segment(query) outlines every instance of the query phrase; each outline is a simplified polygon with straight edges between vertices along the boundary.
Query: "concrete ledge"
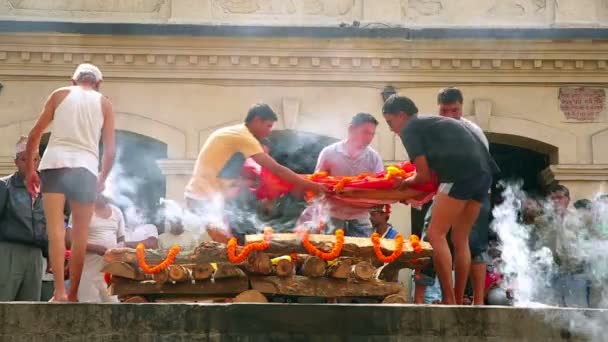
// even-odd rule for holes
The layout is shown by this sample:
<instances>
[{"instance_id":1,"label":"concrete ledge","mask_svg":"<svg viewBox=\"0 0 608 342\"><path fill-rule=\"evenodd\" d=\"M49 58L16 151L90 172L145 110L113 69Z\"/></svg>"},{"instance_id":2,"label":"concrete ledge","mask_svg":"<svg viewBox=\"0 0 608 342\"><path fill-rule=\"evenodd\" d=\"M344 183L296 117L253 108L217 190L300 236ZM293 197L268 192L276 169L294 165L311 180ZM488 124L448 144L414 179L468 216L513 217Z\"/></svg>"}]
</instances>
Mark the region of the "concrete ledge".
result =
<instances>
[{"instance_id":1,"label":"concrete ledge","mask_svg":"<svg viewBox=\"0 0 608 342\"><path fill-rule=\"evenodd\" d=\"M575 329L569 330L565 327L575 327L573 322L582 320L588 322L607 322L608 310L536 309L493 307L457 307L427 306L267 304L202 305L192 304L59 304L37 303L2 303L0 307L0 340L9 342L34 341L54 342L59 341L172 341L403 341L435 341L439 339L459 341L581 341L589 338Z\"/></svg>"}]
</instances>

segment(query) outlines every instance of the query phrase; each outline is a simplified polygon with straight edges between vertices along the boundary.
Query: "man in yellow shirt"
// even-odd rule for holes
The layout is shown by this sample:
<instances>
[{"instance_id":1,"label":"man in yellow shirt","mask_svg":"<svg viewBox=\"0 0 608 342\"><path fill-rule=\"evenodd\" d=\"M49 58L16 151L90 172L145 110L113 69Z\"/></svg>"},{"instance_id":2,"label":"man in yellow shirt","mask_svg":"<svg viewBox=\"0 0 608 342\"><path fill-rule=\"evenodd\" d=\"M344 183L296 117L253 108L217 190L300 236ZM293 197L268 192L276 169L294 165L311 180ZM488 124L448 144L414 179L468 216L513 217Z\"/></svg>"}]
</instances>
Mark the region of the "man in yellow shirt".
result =
<instances>
[{"instance_id":1,"label":"man in yellow shirt","mask_svg":"<svg viewBox=\"0 0 608 342\"><path fill-rule=\"evenodd\" d=\"M229 200L237 194L235 186L243 168L245 160L250 157L261 166L267 169L282 179L302 189L317 192L325 192L325 186L309 181L277 163L272 157L264 152L260 141L269 135L274 124L277 120L277 116L268 104L257 104L250 108L243 124L222 128L216 131L207 139L198 156L192 176L185 190L186 201L189 208L202 218L212 239L218 241L225 242L230 235L229 231L216 228L222 225L225 200ZM228 213L228 216L244 215L246 213ZM234 230L239 227L229 227Z\"/></svg>"}]
</instances>

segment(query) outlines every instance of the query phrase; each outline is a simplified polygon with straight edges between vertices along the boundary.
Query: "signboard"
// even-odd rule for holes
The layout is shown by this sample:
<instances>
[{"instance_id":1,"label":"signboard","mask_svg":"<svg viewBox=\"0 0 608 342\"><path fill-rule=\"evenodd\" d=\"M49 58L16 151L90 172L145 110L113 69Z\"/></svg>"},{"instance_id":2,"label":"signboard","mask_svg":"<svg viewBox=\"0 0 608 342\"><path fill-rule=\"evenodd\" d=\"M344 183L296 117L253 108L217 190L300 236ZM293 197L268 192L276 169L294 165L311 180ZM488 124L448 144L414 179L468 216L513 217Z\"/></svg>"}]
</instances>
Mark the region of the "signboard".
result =
<instances>
[{"instance_id":1,"label":"signboard","mask_svg":"<svg viewBox=\"0 0 608 342\"><path fill-rule=\"evenodd\" d=\"M600 88L594 88L579 87L575 88L560 88L559 95L560 109L565 116L567 121L582 122L595 122L602 121L603 118L602 113L606 107L606 97L605 90Z\"/></svg>"}]
</instances>

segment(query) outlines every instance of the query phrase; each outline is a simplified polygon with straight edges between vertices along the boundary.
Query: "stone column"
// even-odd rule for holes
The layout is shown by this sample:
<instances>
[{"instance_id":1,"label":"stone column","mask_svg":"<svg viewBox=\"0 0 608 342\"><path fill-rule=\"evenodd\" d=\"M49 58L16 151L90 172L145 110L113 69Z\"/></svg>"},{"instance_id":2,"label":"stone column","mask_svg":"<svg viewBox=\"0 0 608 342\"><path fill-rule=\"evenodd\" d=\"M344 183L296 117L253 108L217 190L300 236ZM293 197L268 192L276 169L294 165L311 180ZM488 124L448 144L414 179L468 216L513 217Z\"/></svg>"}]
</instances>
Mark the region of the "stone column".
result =
<instances>
[{"instance_id":1,"label":"stone column","mask_svg":"<svg viewBox=\"0 0 608 342\"><path fill-rule=\"evenodd\" d=\"M593 199L596 194L600 192L608 192L608 164L598 165L569 165L559 164L550 166L553 179L569 188L572 200L583 199L581 198Z\"/></svg>"},{"instance_id":2,"label":"stone column","mask_svg":"<svg viewBox=\"0 0 608 342\"><path fill-rule=\"evenodd\" d=\"M163 160L158 160L157 163L162 173L166 178L166 198L173 200L179 203L184 203L184 190L192 174L195 160L193 159L165 159Z\"/></svg>"}]
</instances>

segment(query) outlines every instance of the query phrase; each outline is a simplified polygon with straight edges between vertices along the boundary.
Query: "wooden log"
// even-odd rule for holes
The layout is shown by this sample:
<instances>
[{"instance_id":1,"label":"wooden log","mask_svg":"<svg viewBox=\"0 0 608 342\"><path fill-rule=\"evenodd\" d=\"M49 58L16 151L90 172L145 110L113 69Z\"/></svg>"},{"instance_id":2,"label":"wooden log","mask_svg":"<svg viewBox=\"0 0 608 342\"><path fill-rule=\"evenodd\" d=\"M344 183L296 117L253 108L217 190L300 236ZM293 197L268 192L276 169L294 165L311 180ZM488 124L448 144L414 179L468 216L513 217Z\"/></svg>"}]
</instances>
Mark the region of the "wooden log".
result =
<instances>
[{"instance_id":1,"label":"wooden log","mask_svg":"<svg viewBox=\"0 0 608 342\"><path fill-rule=\"evenodd\" d=\"M117 276L129 279L138 280L145 280L145 274L138 269L125 262L114 262L105 265L100 272L112 274L110 275Z\"/></svg>"},{"instance_id":2,"label":"wooden log","mask_svg":"<svg viewBox=\"0 0 608 342\"><path fill-rule=\"evenodd\" d=\"M169 273L167 269L164 269L157 273L153 274L153 279L157 287L162 287L165 283L169 281Z\"/></svg>"},{"instance_id":3,"label":"wooden log","mask_svg":"<svg viewBox=\"0 0 608 342\"><path fill-rule=\"evenodd\" d=\"M148 299L142 296L127 296L119 300L124 303L129 303L133 304L138 303L147 303L149 302Z\"/></svg>"},{"instance_id":4,"label":"wooden log","mask_svg":"<svg viewBox=\"0 0 608 342\"><path fill-rule=\"evenodd\" d=\"M334 262L328 267L327 271L327 275L332 278L341 279L348 279L351 271L352 262L349 258L344 260L338 260Z\"/></svg>"},{"instance_id":5,"label":"wooden log","mask_svg":"<svg viewBox=\"0 0 608 342\"><path fill-rule=\"evenodd\" d=\"M363 198L373 200L379 200L404 201L412 199L419 199L423 198L428 195L428 193L421 191L409 188L406 189L397 191L398 190L362 190L346 189L341 192L338 197L347 198L354 198L358 199Z\"/></svg>"},{"instance_id":6,"label":"wooden log","mask_svg":"<svg viewBox=\"0 0 608 342\"><path fill-rule=\"evenodd\" d=\"M301 242L300 235L293 233L279 233L273 235L269 248L263 252L273 255L289 255L293 253L302 254L308 254ZM376 258L372 242L370 238L356 237L347 237L344 238L344 244L340 255L341 257ZM420 243L423 250L419 253L415 253L407 237L402 248L403 252L397 260L405 262L410 259L429 257L432 255L432 248L428 242L422 241ZM309 240L313 246L321 250L327 252L331 250L335 242L335 236L331 235L309 234ZM395 248L395 241L392 239L380 239L380 248L385 255L391 255ZM246 235L246 242L258 242L264 239L264 234Z\"/></svg>"},{"instance_id":7,"label":"wooden log","mask_svg":"<svg viewBox=\"0 0 608 342\"><path fill-rule=\"evenodd\" d=\"M246 290L235 297L233 301L235 303L268 303L268 299L260 292L256 290Z\"/></svg>"},{"instance_id":8,"label":"wooden log","mask_svg":"<svg viewBox=\"0 0 608 342\"><path fill-rule=\"evenodd\" d=\"M247 261L246 265L246 269L249 273L267 275L272 272L272 264L271 259L268 254L260 252L254 252L249 255Z\"/></svg>"},{"instance_id":9,"label":"wooden log","mask_svg":"<svg viewBox=\"0 0 608 342\"><path fill-rule=\"evenodd\" d=\"M250 276L251 288L267 295L306 296L331 298L338 297L384 297L394 294L398 294L402 288L402 284L372 280L365 282L357 282L349 280L327 278L327 277L312 278L296 275L289 277L267 276Z\"/></svg>"},{"instance_id":10,"label":"wooden log","mask_svg":"<svg viewBox=\"0 0 608 342\"><path fill-rule=\"evenodd\" d=\"M393 294L383 298L385 299L381 302L384 304L407 304L407 299L403 296L399 294Z\"/></svg>"},{"instance_id":11,"label":"wooden log","mask_svg":"<svg viewBox=\"0 0 608 342\"><path fill-rule=\"evenodd\" d=\"M185 267L181 265L171 265L168 267L169 279L170 280L176 282L183 282L191 279L190 277L190 273L191 271Z\"/></svg>"},{"instance_id":12,"label":"wooden log","mask_svg":"<svg viewBox=\"0 0 608 342\"><path fill-rule=\"evenodd\" d=\"M205 262L205 263L196 264L191 267L192 271L192 276L194 280L199 281L210 279L215 271L215 270L210 263Z\"/></svg>"},{"instance_id":13,"label":"wooden log","mask_svg":"<svg viewBox=\"0 0 608 342\"><path fill-rule=\"evenodd\" d=\"M213 279L219 280L220 279L230 278L237 277L246 277L245 273L238 267L236 265L228 263L221 263L217 264L217 268L213 275Z\"/></svg>"},{"instance_id":14,"label":"wooden log","mask_svg":"<svg viewBox=\"0 0 608 342\"><path fill-rule=\"evenodd\" d=\"M371 280L374 276L375 270L375 268L368 262L363 261L356 264L351 267L351 274L355 279L365 281Z\"/></svg>"},{"instance_id":15,"label":"wooden log","mask_svg":"<svg viewBox=\"0 0 608 342\"><path fill-rule=\"evenodd\" d=\"M308 256L304 262L301 271L302 275L313 278L317 277L321 277L325 275L327 263L324 260L316 256Z\"/></svg>"},{"instance_id":16,"label":"wooden log","mask_svg":"<svg viewBox=\"0 0 608 342\"><path fill-rule=\"evenodd\" d=\"M295 270L293 262L287 259L281 259L277 261L277 263L273 267L274 274L279 275L277 276L284 277L291 276L293 275Z\"/></svg>"},{"instance_id":17,"label":"wooden log","mask_svg":"<svg viewBox=\"0 0 608 342\"><path fill-rule=\"evenodd\" d=\"M181 295L213 295L217 296L222 295L233 297L239 293L249 289L249 283L247 278L243 277L235 277L221 280L217 282L209 281L198 282L194 283L190 282L185 282L173 284L167 284L163 286L161 292L153 281L138 281L120 278L111 285L111 294L119 296L138 295L142 296L153 295L159 296L162 295Z\"/></svg>"},{"instance_id":18,"label":"wooden log","mask_svg":"<svg viewBox=\"0 0 608 342\"><path fill-rule=\"evenodd\" d=\"M430 262L430 258L421 258L417 259L411 259L405 262L397 261L387 264L376 270L375 278L380 280L389 281L396 281L398 274L400 270L406 268L415 269L419 269L425 266Z\"/></svg>"}]
</instances>

